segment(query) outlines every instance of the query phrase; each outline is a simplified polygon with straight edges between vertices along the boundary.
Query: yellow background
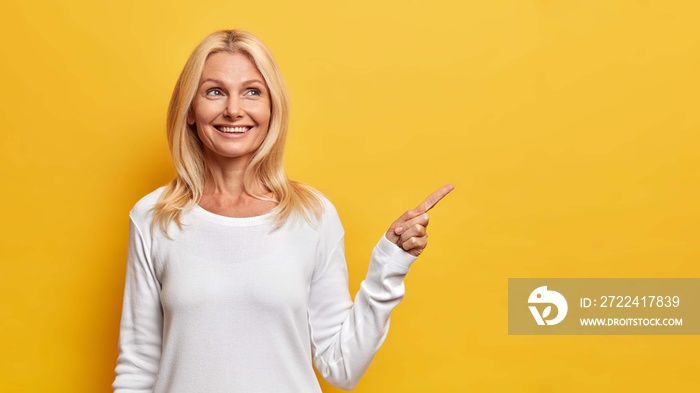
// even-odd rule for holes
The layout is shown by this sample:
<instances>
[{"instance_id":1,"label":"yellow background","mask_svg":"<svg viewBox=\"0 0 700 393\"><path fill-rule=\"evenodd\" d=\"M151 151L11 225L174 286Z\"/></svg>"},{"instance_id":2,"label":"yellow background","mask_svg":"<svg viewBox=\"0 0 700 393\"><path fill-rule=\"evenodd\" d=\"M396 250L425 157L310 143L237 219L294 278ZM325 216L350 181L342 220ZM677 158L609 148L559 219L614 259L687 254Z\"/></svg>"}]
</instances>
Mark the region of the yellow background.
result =
<instances>
[{"instance_id":1,"label":"yellow background","mask_svg":"<svg viewBox=\"0 0 700 393\"><path fill-rule=\"evenodd\" d=\"M698 336L507 336L507 277L698 277L700 221L699 94L700 44L699 7L695 1L532 0L456 1L212 1L27 1L4 2L0 13L1 59L0 223L0 392L107 392L113 379L125 271L128 212L137 199L168 181L173 176L164 133L165 108L177 76L196 43L216 28L244 28L259 36L273 51L291 90L292 119L286 159L289 176L319 188L336 204L347 231L347 252L353 295L365 273L371 248L392 221L445 182L457 188L431 212L430 245L407 277L407 297L393 314L390 334L356 392L463 392L691 391L698 388ZM340 391L323 384L324 393Z\"/></svg>"}]
</instances>

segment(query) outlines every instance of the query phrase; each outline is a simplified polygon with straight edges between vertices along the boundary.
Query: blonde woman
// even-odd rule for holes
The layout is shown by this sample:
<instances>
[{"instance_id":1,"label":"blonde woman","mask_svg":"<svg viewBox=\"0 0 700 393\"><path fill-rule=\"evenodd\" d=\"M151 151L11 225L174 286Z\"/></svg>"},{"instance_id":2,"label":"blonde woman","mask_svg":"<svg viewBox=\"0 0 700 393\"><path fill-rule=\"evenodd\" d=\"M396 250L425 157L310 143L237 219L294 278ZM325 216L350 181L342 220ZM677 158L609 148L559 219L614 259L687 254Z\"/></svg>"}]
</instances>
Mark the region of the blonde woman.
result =
<instances>
[{"instance_id":1,"label":"blonde woman","mask_svg":"<svg viewBox=\"0 0 700 393\"><path fill-rule=\"evenodd\" d=\"M172 95L167 120L168 141L177 173L175 180L142 198L132 209L126 279L114 392L186 392L321 392L311 363L330 384L349 390L357 384L388 332L390 312L404 296L403 280L411 264L427 245L427 210L452 189L449 184L434 193L416 209L407 212L394 222L373 250L368 273L353 303L349 294L342 225L332 204L313 188L288 180L283 169L283 154L288 124L288 99L283 80L269 50L250 33L235 30L214 32L200 43L187 61Z\"/></svg>"}]
</instances>

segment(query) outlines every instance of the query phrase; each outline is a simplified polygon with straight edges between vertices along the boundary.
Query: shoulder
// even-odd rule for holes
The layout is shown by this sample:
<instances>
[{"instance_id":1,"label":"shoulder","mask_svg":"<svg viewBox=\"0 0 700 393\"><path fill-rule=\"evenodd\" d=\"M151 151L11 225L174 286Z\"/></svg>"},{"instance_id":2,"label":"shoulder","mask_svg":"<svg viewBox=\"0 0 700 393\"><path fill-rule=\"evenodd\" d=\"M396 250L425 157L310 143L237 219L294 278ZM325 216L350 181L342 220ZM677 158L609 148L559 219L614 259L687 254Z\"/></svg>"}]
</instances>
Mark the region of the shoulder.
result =
<instances>
[{"instance_id":1,"label":"shoulder","mask_svg":"<svg viewBox=\"0 0 700 393\"><path fill-rule=\"evenodd\" d=\"M165 185L155 190L144 196L134 205L129 214L130 218L139 226L150 223L152 213L152 209L159 199L165 188Z\"/></svg>"},{"instance_id":2,"label":"shoulder","mask_svg":"<svg viewBox=\"0 0 700 393\"><path fill-rule=\"evenodd\" d=\"M324 214L328 213L332 213L337 215L337 210L331 201L323 194L320 191L314 190L321 204L322 210Z\"/></svg>"},{"instance_id":3,"label":"shoulder","mask_svg":"<svg viewBox=\"0 0 700 393\"><path fill-rule=\"evenodd\" d=\"M308 199L314 199L319 202L318 203L319 210L318 211L320 214L316 217L323 221L328 218L337 217L338 215L338 211L328 197L326 197L323 193L316 189L305 184L304 186L312 197ZM312 205L310 200L307 200L304 207L308 209Z\"/></svg>"},{"instance_id":4,"label":"shoulder","mask_svg":"<svg viewBox=\"0 0 700 393\"><path fill-rule=\"evenodd\" d=\"M315 189L315 193L321 205L320 228L323 232L330 233L334 233L342 235L344 231L339 215L338 211L333 203L324 195Z\"/></svg>"}]
</instances>

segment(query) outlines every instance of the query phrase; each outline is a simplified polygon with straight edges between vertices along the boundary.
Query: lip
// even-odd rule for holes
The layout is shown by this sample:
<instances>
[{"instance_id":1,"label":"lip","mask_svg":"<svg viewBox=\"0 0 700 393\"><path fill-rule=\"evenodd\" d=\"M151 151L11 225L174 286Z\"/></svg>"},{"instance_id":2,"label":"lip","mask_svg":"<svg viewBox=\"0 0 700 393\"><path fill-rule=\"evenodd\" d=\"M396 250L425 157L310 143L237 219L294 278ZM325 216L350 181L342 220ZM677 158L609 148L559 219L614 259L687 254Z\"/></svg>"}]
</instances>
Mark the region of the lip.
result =
<instances>
[{"instance_id":1,"label":"lip","mask_svg":"<svg viewBox=\"0 0 700 393\"><path fill-rule=\"evenodd\" d=\"M247 127L251 128L255 126L247 124L246 124L214 124L215 129L216 128L223 127Z\"/></svg>"}]
</instances>

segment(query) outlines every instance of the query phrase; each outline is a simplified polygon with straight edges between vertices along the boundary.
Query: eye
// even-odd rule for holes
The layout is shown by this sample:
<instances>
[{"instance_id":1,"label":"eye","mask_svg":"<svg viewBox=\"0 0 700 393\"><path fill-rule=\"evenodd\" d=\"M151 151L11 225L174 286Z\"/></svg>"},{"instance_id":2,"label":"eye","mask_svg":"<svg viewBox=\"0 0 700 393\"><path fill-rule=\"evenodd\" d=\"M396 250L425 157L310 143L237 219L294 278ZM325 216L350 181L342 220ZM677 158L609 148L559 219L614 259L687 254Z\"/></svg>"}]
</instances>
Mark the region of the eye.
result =
<instances>
[{"instance_id":1,"label":"eye","mask_svg":"<svg viewBox=\"0 0 700 393\"><path fill-rule=\"evenodd\" d=\"M248 95L259 96L261 95L261 91L260 90L255 88L252 88L246 91L247 96Z\"/></svg>"},{"instance_id":2,"label":"eye","mask_svg":"<svg viewBox=\"0 0 700 393\"><path fill-rule=\"evenodd\" d=\"M223 96L223 92L218 88L213 88L208 90L207 90L205 94L207 96Z\"/></svg>"}]
</instances>

